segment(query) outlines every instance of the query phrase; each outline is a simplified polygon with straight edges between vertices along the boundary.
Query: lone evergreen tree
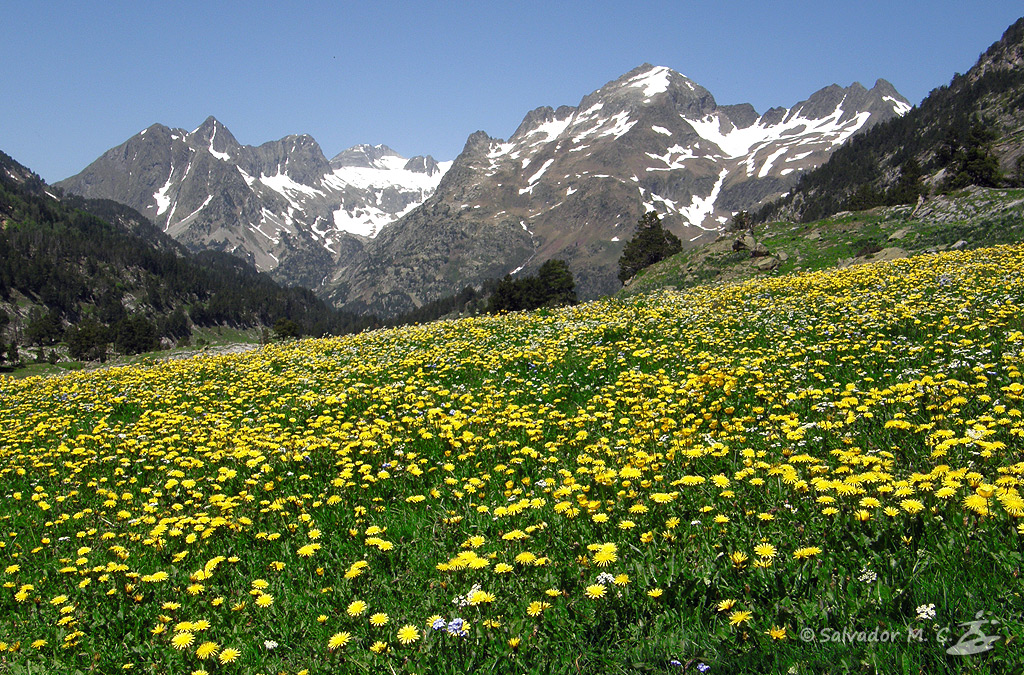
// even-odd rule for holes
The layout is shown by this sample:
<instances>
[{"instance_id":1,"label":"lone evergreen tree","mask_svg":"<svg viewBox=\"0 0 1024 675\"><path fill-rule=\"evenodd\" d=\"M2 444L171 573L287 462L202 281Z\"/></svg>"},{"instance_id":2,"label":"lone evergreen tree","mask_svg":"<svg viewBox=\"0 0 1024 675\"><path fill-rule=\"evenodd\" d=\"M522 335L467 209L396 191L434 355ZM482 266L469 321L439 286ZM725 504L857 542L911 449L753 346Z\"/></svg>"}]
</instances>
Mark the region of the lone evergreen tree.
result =
<instances>
[{"instance_id":1,"label":"lone evergreen tree","mask_svg":"<svg viewBox=\"0 0 1024 675\"><path fill-rule=\"evenodd\" d=\"M653 211L648 211L638 220L636 233L626 245L620 258L618 278L623 283L635 276L639 271L682 250L682 244L678 237L663 228L660 217Z\"/></svg>"},{"instance_id":2,"label":"lone evergreen tree","mask_svg":"<svg viewBox=\"0 0 1024 675\"><path fill-rule=\"evenodd\" d=\"M537 284L540 291L542 304L548 306L576 305L578 301L575 289L575 283L573 275L566 261L559 259L551 259L542 264L537 275Z\"/></svg>"}]
</instances>

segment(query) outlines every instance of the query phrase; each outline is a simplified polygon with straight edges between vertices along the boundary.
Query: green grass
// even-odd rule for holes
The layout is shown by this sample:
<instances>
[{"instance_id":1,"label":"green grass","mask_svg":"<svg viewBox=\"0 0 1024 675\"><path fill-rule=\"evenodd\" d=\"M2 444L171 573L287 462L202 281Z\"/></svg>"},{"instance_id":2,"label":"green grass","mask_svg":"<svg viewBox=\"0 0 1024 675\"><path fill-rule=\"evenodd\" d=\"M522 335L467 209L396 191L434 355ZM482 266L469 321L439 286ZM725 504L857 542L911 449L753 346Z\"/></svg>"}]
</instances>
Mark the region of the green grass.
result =
<instances>
[{"instance_id":1,"label":"green grass","mask_svg":"<svg viewBox=\"0 0 1024 675\"><path fill-rule=\"evenodd\" d=\"M732 252L731 246L736 235L727 236L711 245L685 251L642 271L621 293L627 295L650 292L663 287L692 288L709 283L724 283L753 278L829 269L852 262L870 262L871 258L859 254L888 247L902 248L912 255L949 247L963 240L969 249L1024 241L1024 205L1016 203L1024 199L1024 189L974 190L934 198L923 206L933 211L929 217L912 218L916 206L908 205L840 215L806 224L779 222L758 225L754 234L775 256L782 252L788 257L774 270L765 273L754 269L748 252ZM903 238L890 240L891 236L903 231Z\"/></svg>"}]
</instances>

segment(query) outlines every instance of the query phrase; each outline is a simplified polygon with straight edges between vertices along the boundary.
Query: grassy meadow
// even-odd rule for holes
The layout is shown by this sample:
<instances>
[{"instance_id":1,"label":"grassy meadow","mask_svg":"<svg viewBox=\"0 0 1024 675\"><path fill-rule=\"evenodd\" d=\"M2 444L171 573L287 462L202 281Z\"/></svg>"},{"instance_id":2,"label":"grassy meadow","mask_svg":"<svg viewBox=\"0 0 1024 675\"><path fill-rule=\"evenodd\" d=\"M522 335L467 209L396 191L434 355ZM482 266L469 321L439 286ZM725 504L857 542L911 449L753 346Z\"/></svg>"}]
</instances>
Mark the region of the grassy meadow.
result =
<instances>
[{"instance_id":1,"label":"grassy meadow","mask_svg":"<svg viewBox=\"0 0 1024 675\"><path fill-rule=\"evenodd\" d=\"M929 255L873 265L599 301L565 309L469 319L263 347L246 353L0 381L0 673L456 673L1015 672L1024 659L1022 444L1024 440L1024 246Z\"/></svg>"}]
</instances>

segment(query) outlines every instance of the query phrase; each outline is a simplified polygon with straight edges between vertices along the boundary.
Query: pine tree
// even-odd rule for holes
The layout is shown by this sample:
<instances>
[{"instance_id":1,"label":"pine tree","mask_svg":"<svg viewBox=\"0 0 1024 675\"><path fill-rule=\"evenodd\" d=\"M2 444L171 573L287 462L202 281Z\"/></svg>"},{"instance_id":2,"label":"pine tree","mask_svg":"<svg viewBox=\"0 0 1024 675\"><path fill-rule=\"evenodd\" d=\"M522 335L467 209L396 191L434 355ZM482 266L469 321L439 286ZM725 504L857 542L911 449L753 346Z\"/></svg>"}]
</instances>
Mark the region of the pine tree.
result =
<instances>
[{"instance_id":1,"label":"pine tree","mask_svg":"<svg viewBox=\"0 0 1024 675\"><path fill-rule=\"evenodd\" d=\"M625 246L619 261L618 279L624 283L633 277L641 270L681 251L682 244L678 237L663 228L660 218L655 211L646 212L638 221L636 234Z\"/></svg>"}]
</instances>

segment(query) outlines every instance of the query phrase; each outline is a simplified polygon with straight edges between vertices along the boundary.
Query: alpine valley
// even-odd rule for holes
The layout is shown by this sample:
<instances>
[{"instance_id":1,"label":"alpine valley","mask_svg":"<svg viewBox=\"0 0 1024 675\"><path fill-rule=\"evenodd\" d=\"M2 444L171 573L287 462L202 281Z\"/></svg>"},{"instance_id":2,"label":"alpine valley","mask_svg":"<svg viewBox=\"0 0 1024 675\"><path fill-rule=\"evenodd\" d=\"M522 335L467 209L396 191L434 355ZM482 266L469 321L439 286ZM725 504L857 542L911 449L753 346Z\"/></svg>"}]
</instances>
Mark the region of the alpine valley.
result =
<instances>
[{"instance_id":1,"label":"alpine valley","mask_svg":"<svg viewBox=\"0 0 1024 675\"><path fill-rule=\"evenodd\" d=\"M583 98L579 105L532 109L507 141L478 130L469 137L462 152L453 162L437 162L430 156L403 157L386 146L356 146L328 160L312 137L300 134L254 147L239 145L227 128L211 117L192 133L155 124L110 150L78 174L57 184L61 189L87 197L111 199L138 209L169 235L193 250L212 249L234 253L286 283L307 286L338 307L390 317L503 275L535 272L545 260L558 258L569 262L581 300L617 291L617 261L641 214L657 210L667 227L691 247L715 240L734 213L758 208L789 192L802 172L818 167L855 134L910 111L910 103L883 79L868 90L860 84L827 86L789 108L773 108L760 114L749 104L719 106L710 92L674 70L644 64Z\"/></svg>"}]
</instances>

